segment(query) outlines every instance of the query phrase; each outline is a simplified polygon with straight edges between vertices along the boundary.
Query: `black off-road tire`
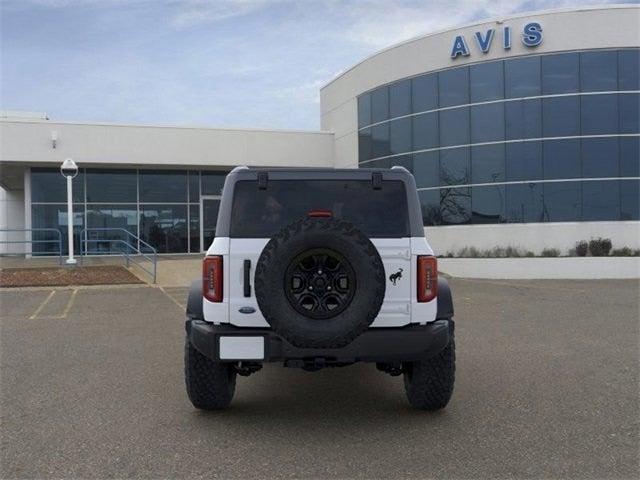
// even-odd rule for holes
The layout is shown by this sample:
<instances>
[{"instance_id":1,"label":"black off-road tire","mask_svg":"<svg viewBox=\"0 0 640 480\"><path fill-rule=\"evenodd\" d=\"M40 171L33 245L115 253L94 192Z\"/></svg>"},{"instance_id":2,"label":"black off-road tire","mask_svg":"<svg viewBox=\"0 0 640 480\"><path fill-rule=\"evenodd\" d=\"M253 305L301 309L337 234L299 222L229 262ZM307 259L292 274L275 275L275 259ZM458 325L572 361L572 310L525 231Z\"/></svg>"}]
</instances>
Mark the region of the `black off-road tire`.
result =
<instances>
[{"instance_id":1,"label":"black off-road tire","mask_svg":"<svg viewBox=\"0 0 640 480\"><path fill-rule=\"evenodd\" d=\"M309 217L297 221L284 228L270 240L263 250L256 266L255 279L255 293L260 310L273 330L293 345L302 348L341 348L348 344L365 331L377 316L384 300L386 285L384 266L377 250L369 238L352 224L338 219ZM355 276L355 291L346 308L331 318L317 319L304 314L294 308L285 291L287 269L298 256L314 249L328 249L338 253L346 259Z\"/></svg>"},{"instance_id":2,"label":"black off-road tire","mask_svg":"<svg viewBox=\"0 0 640 480\"><path fill-rule=\"evenodd\" d=\"M214 362L200 353L191 343L187 337L185 343L185 378L187 394L194 407L205 410L223 409L229 406L234 395L237 374L233 364L229 363Z\"/></svg>"},{"instance_id":3,"label":"black off-road tire","mask_svg":"<svg viewBox=\"0 0 640 480\"><path fill-rule=\"evenodd\" d=\"M444 408L448 403L452 395L455 381L455 349L454 326L453 321L450 321L450 342L439 354L426 360L413 362L405 362L403 366L405 390L408 401L412 407L425 410L436 410Z\"/></svg>"}]
</instances>

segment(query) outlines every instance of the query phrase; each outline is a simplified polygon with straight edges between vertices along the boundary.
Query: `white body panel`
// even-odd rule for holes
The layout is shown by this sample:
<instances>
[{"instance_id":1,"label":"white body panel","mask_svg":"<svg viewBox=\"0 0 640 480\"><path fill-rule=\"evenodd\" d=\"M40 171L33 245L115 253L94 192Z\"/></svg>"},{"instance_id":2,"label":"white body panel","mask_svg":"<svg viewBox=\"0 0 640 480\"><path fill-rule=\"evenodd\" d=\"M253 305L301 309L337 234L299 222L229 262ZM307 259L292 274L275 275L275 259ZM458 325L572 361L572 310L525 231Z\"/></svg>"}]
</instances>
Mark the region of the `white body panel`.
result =
<instances>
[{"instance_id":1,"label":"white body panel","mask_svg":"<svg viewBox=\"0 0 640 480\"><path fill-rule=\"evenodd\" d=\"M386 286L385 298L379 314L372 324L371 328L384 327L399 327L414 323L425 323L436 320L437 299L427 303L417 303L416 272L417 255L434 255L432 250L424 237L407 238L371 239L382 259L385 268ZM216 324L227 323L241 327L269 327L258 306L255 296L255 284L254 280L255 268L261 253L269 239L232 239L224 237L215 239L206 255L222 255L224 275L223 303L212 303L203 298L203 308L205 320ZM247 259L251 261L251 297L244 297L244 263ZM399 271L401 275L394 284L389 277ZM240 313L241 309L248 311L253 313Z\"/></svg>"}]
</instances>

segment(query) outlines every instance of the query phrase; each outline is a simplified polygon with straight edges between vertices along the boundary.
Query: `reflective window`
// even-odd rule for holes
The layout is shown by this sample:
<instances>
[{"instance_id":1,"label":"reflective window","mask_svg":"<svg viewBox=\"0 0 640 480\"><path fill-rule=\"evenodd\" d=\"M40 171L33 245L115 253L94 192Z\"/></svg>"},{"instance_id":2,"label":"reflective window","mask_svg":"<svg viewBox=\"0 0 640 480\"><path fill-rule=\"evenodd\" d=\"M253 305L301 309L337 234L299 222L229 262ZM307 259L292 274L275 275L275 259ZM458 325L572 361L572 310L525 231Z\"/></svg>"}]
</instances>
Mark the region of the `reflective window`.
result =
<instances>
[{"instance_id":1,"label":"reflective window","mask_svg":"<svg viewBox=\"0 0 640 480\"><path fill-rule=\"evenodd\" d=\"M506 162L505 168L507 181L538 180L543 179L542 158L542 142L519 142L517 143L510 143L505 145L506 155Z\"/></svg>"},{"instance_id":2,"label":"reflective window","mask_svg":"<svg viewBox=\"0 0 640 480\"><path fill-rule=\"evenodd\" d=\"M624 134L629 133L640 133L640 124L639 120L640 110L640 94L620 94L619 96L620 117L619 132Z\"/></svg>"},{"instance_id":3,"label":"reflective window","mask_svg":"<svg viewBox=\"0 0 640 480\"><path fill-rule=\"evenodd\" d=\"M439 186L440 182L439 165L439 152L437 151L414 154L413 159L413 172L416 182L418 188L425 187L432 187Z\"/></svg>"},{"instance_id":4,"label":"reflective window","mask_svg":"<svg viewBox=\"0 0 640 480\"><path fill-rule=\"evenodd\" d=\"M198 171L189 171L189 202L200 202L200 180Z\"/></svg>"},{"instance_id":5,"label":"reflective window","mask_svg":"<svg viewBox=\"0 0 640 480\"><path fill-rule=\"evenodd\" d=\"M619 86L619 90L640 90L640 49L620 50L618 53L618 64Z\"/></svg>"},{"instance_id":6,"label":"reflective window","mask_svg":"<svg viewBox=\"0 0 640 480\"><path fill-rule=\"evenodd\" d=\"M472 106L470 114L471 118L471 143L478 143L504 140L505 136L504 103L496 103L494 104L489 104Z\"/></svg>"},{"instance_id":7,"label":"reflective window","mask_svg":"<svg viewBox=\"0 0 640 480\"><path fill-rule=\"evenodd\" d=\"M363 127L371 124L371 98L369 92L358 97L358 126Z\"/></svg>"},{"instance_id":8,"label":"reflective window","mask_svg":"<svg viewBox=\"0 0 640 480\"><path fill-rule=\"evenodd\" d=\"M203 195L221 195L224 184L226 178L227 172L213 171L201 171L201 180L202 184L201 186Z\"/></svg>"},{"instance_id":9,"label":"reflective window","mask_svg":"<svg viewBox=\"0 0 640 480\"><path fill-rule=\"evenodd\" d=\"M581 98L581 123L583 135L604 134L618 133L618 102L617 95L588 95Z\"/></svg>"},{"instance_id":10,"label":"reflective window","mask_svg":"<svg viewBox=\"0 0 640 480\"><path fill-rule=\"evenodd\" d=\"M419 196L423 219L424 226L438 225L442 224L442 217L440 207L440 191L436 189L434 190L419 191Z\"/></svg>"},{"instance_id":11,"label":"reflective window","mask_svg":"<svg viewBox=\"0 0 640 480\"><path fill-rule=\"evenodd\" d=\"M542 85L542 95L578 92L579 88L579 55L576 53L567 53L563 54L545 55L541 57Z\"/></svg>"},{"instance_id":12,"label":"reflective window","mask_svg":"<svg viewBox=\"0 0 640 480\"><path fill-rule=\"evenodd\" d=\"M140 202L187 202L187 175L185 171L159 171L139 170L140 194Z\"/></svg>"},{"instance_id":13,"label":"reflective window","mask_svg":"<svg viewBox=\"0 0 640 480\"><path fill-rule=\"evenodd\" d=\"M417 115L412 118L413 136L413 150L420 150L433 148L437 148L439 145L438 112L436 112L425 114Z\"/></svg>"},{"instance_id":14,"label":"reflective window","mask_svg":"<svg viewBox=\"0 0 640 480\"><path fill-rule=\"evenodd\" d=\"M469 144L470 140L469 129L469 107L439 111L439 121L440 147L448 146Z\"/></svg>"},{"instance_id":15,"label":"reflective window","mask_svg":"<svg viewBox=\"0 0 640 480\"><path fill-rule=\"evenodd\" d=\"M580 98L576 96L568 97L555 97L543 99L543 137L569 136L576 136L580 135Z\"/></svg>"},{"instance_id":16,"label":"reflective window","mask_svg":"<svg viewBox=\"0 0 640 480\"><path fill-rule=\"evenodd\" d=\"M414 78L411 80L412 84L412 110L414 113L427 111L438 108L438 78L437 74L429 74Z\"/></svg>"},{"instance_id":17,"label":"reflective window","mask_svg":"<svg viewBox=\"0 0 640 480\"><path fill-rule=\"evenodd\" d=\"M400 166L406 168L408 171L413 173L413 155L407 154L409 155L402 155L393 157L389 159L390 161L389 168L396 166Z\"/></svg>"},{"instance_id":18,"label":"reflective window","mask_svg":"<svg viewBox=\"0 0 640 480\"><path fill-rule=\"evenodd\" d=\"M514 184L505 186L506 200L506 218L507 222L516 223L543 222L542 184L532 183L527 184Z\"/></svg>"},{"instance_id":19,"label":"reflective window","mask_svg":"<svg viewBox=\"0 0 640 480\"><path fill-rule=\"evenodd\" d=\"M412 147L412 141L411 137L412 133L412 123L411 118L408 117L391 121L389 125L390 137L390 153L393 154L401 153L411 151Z\"/></svg>"},{"instance_id":20,"label":"reflective window","mask_svg":"<svg viewBox=\"0 0 640 480\"><path fill-rule=\"evenodd\" d=\"M371 93L371 122L375 123L389 119L389 92L388 87L383 87L376 90Z\"/></svg>"},{"instance_id":21,"label":"reflective window","mask_svg":"<svg viewBox=\"0 0 640 480\"><path fill-rule=\"evenodd\" d=\"M203 199L202 226L204 248L207 249L212 243L215 237L220 203L221 199Z\"/></svg>"},{"instance_id":22,"label":"reflective window","mask_svg":"<svg viewBox=\"0 0 640 480\"><path fill-rule=\"evenodd\" d=\"M202 251L200 244L200 230L199 205L189 205L189 231L190 253L197 253Z\"/></svg>"},{"instance_id":23,"label":"reflective window","mask_svg":"<svg viewBox=\"0 0 640 480\"><path fill-rule=\"evenodd\" d=\"M107 203L112 202L116 203L137 202L137 172L133 170L93 169L86 170L87 202L94 202Z\"/></svg>"},{"instance_id":24,"label":"reflective window","mask_svg":"<svg viewBox=\"0 0 640 480\"><path fill-rule=\"evenodd\" d=\"M157 249L158 253L179 253L188 251L188 238L189 232L187 218L187 205L141 205L139 231L142 239Z\"/></svg>"},{"instance_id":25,"label":"reflective window","mask_svg":"<svg viewBox=\"0 0 640 480\"><path fill-rule=\"evenodd\" d=\"M393 118L410 114L412 109L411 102L411 84L410 80L404 80L394 84L389 87L390 105L390 118Z\"/></svg>"},{"instance_id":26,"label":"reflective window","mask_svg":"<svg viewBox=\"0 0 640 480\"><path fill-rule=\"evenodd\" d=\"M362 130L358 134L358 141L359 161L364 161L372 158L372 147L371 132L371 128L367 128Z\"/></svg>"},{"instance_id":27,"label":"reflective window","mask_svg":"<svg viewBox=\"0 0 640 480\"><path fill-rule=\"evenodd\" d=\"M600 91L614 91L618 89L618 56L616 51L595 51L580 53L581 91L585 92Z\"/></svg>"},{"instance_id":28,"label":"reflective window","mask_svg":"<svg viewBox=\"0 0 640 480\"><path fill-rule=\"evenodd\" d=\"M582 203L582 221L596 221L619 220L620 216L620 200L619 181L584 181L582 186L583 190Z\"/></svg>"},{"instance_id":29,"label":"reflective window","mask_svg":"<svg viewBox=\"0 0 640 480\"><path fill-rule=\"evenodd\" d=\"M384 123L382 124L371 127L372 139L372 156L373 158L390 155L389 134L389 123Z\"/></svg>"},{"instance_id":30,"label":"reflective window","mask_svg":"<svg viewBox=\"0 0 640 480\"><path fill-rule=\"evenodd\" d=\"M568 140L551 140L543 142L543 170L545 179L561 179L574 178L579 176L580 168L580 140L576 139Z\"/></svg>"},{"instance_id":31,"label":"reflective window","mask_svg":"<svg viewBox=\"0 0 640 480\"><path fill-rule=\"evenodd\" d=\"M503 62L498 61L477 64L470 67L470 99L471 103L500 99L504 98L504 79Z\"/></svg>"},{"instance_id":32,"label":"reflective window","mask_svg":"<svg viewBox=\"0 0 640 480\"><path fill-rule=\"evenodd\" d=\"M621 207L620 216L620 220L640 220L640 181L636 180L624 180L619 182Z\"/></svg>"},{"instance_id":33,"label":"reflective window","mask_svg":"<svg viewBox=\"0 0 640 480\"><path fill-rule=\"evenodd\" d=\"M134 252L138 247L135 240L121 230L125 230L137 236L138 221L136 205L93 205L89 204L87 207L87 228L91 228L108 229L109 230L96 230L87 232L87 240L86 251L93 254L103 254L116 253L120 254L124 251ZM108 239L112 241L98 241L102 239Z\"/></svg>"},{"instance_id":34,"label":"reflective window","mask_svg":"<svg viewBox=\"0 0 640 480\"><path fill-rule=\"evenodd\" d=\"M505 94L506 98L516 98L540 95L541 91L540 80L540 56L528 57L504 61L505 79Z\"/></svg>"},{"instance_id":35,"label":"reflective window","mask_svg":"<svg viewBox=\"0 0 640 480\"><path fill-rule=\"evenodd\" d=\"M544 221L556 222L569 221L575 221L581 218L581 182L555 182L542 184L544 198Z\"/></svg>"},{"instance_id":36,"label":"reflective window","mask_svg":"<svg viewBox=\"0 0 640 480\"><path fill-rule=\"evenodd\" d=\"M463 67L443 71L439 73L439 106L444 107L465 104L469 103L469 72L468 67Z\"/></svg>"},{"instance_id":37,"label":"reflective window","mask_svg":"<svg viewBox=\"0 0 640 480\"><path fill-rule=\"evenodd\" d=\"M493 186L472 187L472 223L478 224L489 223L501 223L505 221L505 185L491 185Z\"/></svg>"},{"instance_id":38,"label":"reflective window","mask_svg":"<svg viewBox=\"0 0 640 480\"><path fill-rule=\"evenodd\" d=\"M470 183L470 167L469 148L454 148L456 149L440 150L440 185L458 185Z\"/></svg>"},{"instance_id":39,"label":"reflective window","mask_svg":"<svg viewBox=\"0 0 640 480\"><path fill-rule=\"evenodd\" d=\"M471 148L471 183L490 183L503 182L505 179L505 144L495 145L477 146Z\"/></svg>"},{"instance_id":40,"label":"reflective window","mask_svg":"<svg viewBox=\"0 0 640 480\"><path fill-rule=\"evenodd\" d=\"M624 137L619 138L620 154L620 176L625 177L640 177L640 137Z\"/></svg>"},{"instance_id":41,"label":"reflective window","mask_svg":"<svg viewBox=\"0 0 640 480\"><path fill-rule=\"evenodd\" d=\"M32 202L48 202L52 203L59 202L67 203L67 184L66 178L62 176L59 169L47 169L31 168L31 182ZM73 202L84 202L84 173L82 168L72 182Z\"/></svg>"},{"instance_id":42,"label":"reflective window","mask_svg":"<svg viewBox=\"0 0 640 480\"><path fill-rule=\"evenodd\" d=\"M507 102L504 104L505 112L505 138L508 140L516 139L537 138L542 137L542 101L538 99Z\"/></svg>"},{"instance_id":43,"label":"reflective window","mask_svg":"<svg viewBox=\"0 0 640 480\"><path fill-rule=\"evenodd\" d=\"M31 210L31 220L33 229L44 228L54 228L59 230L61 234L62 244L62 255L68 255L68 217L66 204L33 204ZM56 232L32 232L32 238L33 242L32 251L35 254L58 254L60 247L58 239L59 237ZM80 233L84 226L84 210L83 205L78 204L74 204L73 209L74 245L74 252L80 252Z\"/></svg>"},{"instance_id":44,"label":"reflective window","mask_svg":"<svg viewBox=\"0 0 640 480\"><path fill-rule=\"evenodd\" d=\"M440 191L440 211L442 224L447 225L465 224L470 222L471 218L471 195L470 188L442 188Z\"/></svg>"},{"instance_id":45,"label":"reflective window","mask_svg":"<svg viewBox=\"0 0 640 480\"><path fill-rule=\"evenodd\" d=\"M619 162L618 137L611 137L607 138L583 138L581 151L582 161L582 178L605 177L619 177ZM580 176L578 171L574 176Z\"/></svg>"}]
</instances>

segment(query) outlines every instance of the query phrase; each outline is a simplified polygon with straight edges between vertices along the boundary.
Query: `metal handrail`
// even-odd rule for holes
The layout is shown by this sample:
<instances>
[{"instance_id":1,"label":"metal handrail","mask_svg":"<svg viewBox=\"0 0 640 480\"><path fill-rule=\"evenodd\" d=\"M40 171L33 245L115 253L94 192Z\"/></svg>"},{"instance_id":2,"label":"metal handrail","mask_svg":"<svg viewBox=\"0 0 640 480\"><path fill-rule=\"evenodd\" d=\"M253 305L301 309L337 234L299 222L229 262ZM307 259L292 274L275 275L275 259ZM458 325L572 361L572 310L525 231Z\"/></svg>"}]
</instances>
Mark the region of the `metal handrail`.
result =
<instances>
[{"instance_id":1,"label":"metal handrail","mask_svg":"<svg viewBox=\"0 0 640 480\"><path fill-rule=\"evenodd\" d=\"M157 273L157 250L134 234L123 228L84 228L80 234L80 251L81 263L84 256L91 254L96 254L102 252L95 251L91 252L88 248L88 243L99 243L106 242L120 246L124 246L120 253L124 256L127 266L132 262L138 266L139 268L152 277L154 283L156 283ZM93 232L117 232L125 233L128 236L126 241L120 238L88 238L87 234ZM144 267L142 262L136 261L136 256L140 256L152 264L152 269L148 269ZM140 247L141 245L152 251L150 252L144 252ZM132 239L136 245L129 243ZM133 254L129 253L133 250Z\"/></svg>"},{"instance_id":2,"label":"metal handrail","mask_svg":"<svg viewBox=\"0 0 640 480\"><path fill-rule=\"evenodd\" d=\"M58 243L58 248L57 252L52 252L57 254L59 258L59 262L62 266L63 261L62 238L62 234L60 230L55 228L35 228L33 229L0 229L0 234L4 233L31 232L29 233L38 232L55 232L57 235L57 239L47 240L33 240L33 238L22 240L0 240L0 244L31 244L31 245L39 243ZM3 254L10 255L14 255L33 254L33 252L17 252L13 253L9 252L3 252Z\"/></svg>"}]
</instances>

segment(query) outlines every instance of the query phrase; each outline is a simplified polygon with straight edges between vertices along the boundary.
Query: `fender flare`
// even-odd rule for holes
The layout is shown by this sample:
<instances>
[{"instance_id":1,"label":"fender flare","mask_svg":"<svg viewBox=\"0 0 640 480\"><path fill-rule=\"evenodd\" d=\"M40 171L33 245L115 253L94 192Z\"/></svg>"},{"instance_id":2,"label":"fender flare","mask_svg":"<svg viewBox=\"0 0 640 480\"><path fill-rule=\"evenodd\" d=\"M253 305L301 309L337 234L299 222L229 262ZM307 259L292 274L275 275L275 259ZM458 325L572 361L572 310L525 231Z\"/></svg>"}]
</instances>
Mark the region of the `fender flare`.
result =
<instances>
[{"instance_id":1,"label":"fender flare","mask_svg":"<svg viewBox=\"0 0 640 480\"><path fill-rule=\"evenodd\" d=\"M204 320L203 307L203 303L202 280L197 279L192 282L189 290L188 299L186 310L186 314L189 319L195 319Z\"/></svg>"},{"instance_id":2,"label":"fender flare","mask_svg":"<svg viewBox=\"0 0 640 480\"><path fill-rule=\"evenodd\" d=\"M447 280L440 276L438 279L437 313L436 319L450 319L453 317L454 313L452 294Z\"/></svg>"}]
</instances>

